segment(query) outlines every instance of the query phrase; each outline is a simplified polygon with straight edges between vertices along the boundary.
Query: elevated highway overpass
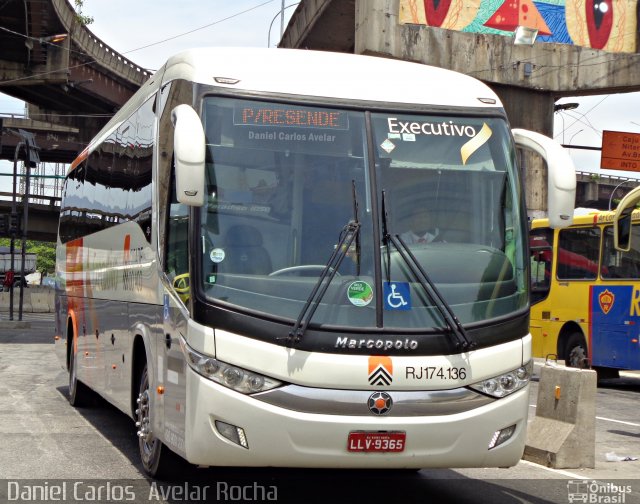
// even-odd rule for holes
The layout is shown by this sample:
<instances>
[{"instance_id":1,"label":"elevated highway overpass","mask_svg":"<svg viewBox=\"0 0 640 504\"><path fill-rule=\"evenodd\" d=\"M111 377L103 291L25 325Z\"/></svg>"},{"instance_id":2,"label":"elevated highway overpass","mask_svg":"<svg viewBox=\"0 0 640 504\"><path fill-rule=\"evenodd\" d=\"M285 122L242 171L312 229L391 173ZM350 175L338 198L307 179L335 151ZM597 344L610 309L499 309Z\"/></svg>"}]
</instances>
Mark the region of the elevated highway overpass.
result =
<instances>
[{"instance_id":1,"label":"elevated highway overpass","mask_svg":"<svg viewBox=\"0 0 640 504\"><path fill-rule=\"evenodd\" d=\"M13 159L16 138L8 132L9 128L20 128L34 133L44 161L70 162L107 121L150 76L149 72L115 51L80 22L74 9L68 0L22 0L1 3L0 14L0 92L28 102L30 119L11 118L3 120L0 159Z\"/></svg>"},{"instance_id":2,"label":"elevated highway overpass","mask_svg":"<svg viewBox=\"0 0 640 504\"><path fill-rule=\"evenodd\" d=\"M41 161L53 163L70 163L98 131L150 76L149 72L113 49L82 24L69 0L9 0L0 3L0 92L24 101L28 104L28 118L0 115L0 159L13 161L20 138L17 133L20 129L33 134ZM58 203L54 197L49 204L29 203L29 238L54 242L57 228ZM0 216L8 214L11 208L11 194L0 195ZM18 159L24 159L24 150L20 150ZM21 203L17 210L21 214Z\"/></svg>"}]
</instances>

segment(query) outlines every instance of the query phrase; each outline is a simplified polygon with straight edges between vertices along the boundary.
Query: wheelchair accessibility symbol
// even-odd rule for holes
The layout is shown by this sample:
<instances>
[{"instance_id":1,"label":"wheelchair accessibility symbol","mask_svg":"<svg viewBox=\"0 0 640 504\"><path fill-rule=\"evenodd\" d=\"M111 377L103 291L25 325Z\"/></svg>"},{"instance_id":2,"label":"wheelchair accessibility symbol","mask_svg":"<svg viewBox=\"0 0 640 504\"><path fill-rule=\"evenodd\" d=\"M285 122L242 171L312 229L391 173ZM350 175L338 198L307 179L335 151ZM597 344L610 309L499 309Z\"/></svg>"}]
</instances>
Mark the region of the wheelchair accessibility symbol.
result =
<instances>
[{"instance_id":1,"label":"wheelchair accessibility symbol","mask_svg":"<svg viewBox=\"0 0 640 504\"><path fill-rule=\"evenodd\" d=\"M383 286L384 306L385 310L411 310L411 299L409 283L405 282L385 282Z\"/></svg>"}]
</instances>

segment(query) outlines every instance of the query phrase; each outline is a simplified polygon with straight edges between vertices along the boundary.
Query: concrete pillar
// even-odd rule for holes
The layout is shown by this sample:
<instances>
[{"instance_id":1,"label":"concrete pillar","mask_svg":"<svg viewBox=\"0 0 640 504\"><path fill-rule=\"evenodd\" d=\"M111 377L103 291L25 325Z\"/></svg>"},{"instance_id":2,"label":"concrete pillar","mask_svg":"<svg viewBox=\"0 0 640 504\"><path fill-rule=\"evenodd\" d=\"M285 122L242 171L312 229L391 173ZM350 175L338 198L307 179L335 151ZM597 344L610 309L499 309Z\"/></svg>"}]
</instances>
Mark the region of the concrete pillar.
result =
<instances>
[{"instance_id":1,"label":"concrete pillar","mask_svg":"<svg viewBox=\"0 0 640 504\"><path fill-rule=\"evenodd\" d=\"M492 88L501 99L512 128L523 128L539 132L548 136L553 137L553 112L555 100L551 93L537 92L511 86L502 86L493 84ZM519 156L522 170L527 208L529 217L533 218L546 217L548 192L547 187L548 173L546 164L538 154L530 151L522 151Z\"/></svg>"},{"instance_id":2,"label":"concrete pillar","mask_svg":"<svg viewBox=\"0 0 640 504\"><path fill-rule=\"evenodd\" d=\"M355 21L354 54L376 54L402 58L402 48L403 44L398 22L399 4L398 0L355 0Z\"/></svg>"},{"instance_id":3,"label":"concrete pillar","mask_svg":"<svg viewBox=\"0 0 640 504\"><path fill-rule=\"evenodd\" d=\"M599 184L598 180L593 180L586 184L585 183L584 198L585 201L595 201L599 200Z\"/></svg>"},{"instance_id":4,"label":"concrete pillar","mask_svg":"<svg viewBox=\"0 0 640 504\"><path fill-rule=\"evenodd\" d=\"M595 468L595 399L597 383L596 371L552 366L547 365L541 369L536 410L536 415L528 426L526 445L523 458L542 465L555 468Z\"/></svg>"},{"instance_id":5,"label":"concrete pillar","mask_svg":"<svg viewBox=\"0 0 640 504\"><path fill-rule=\"evenodd\" d=\"M538 154L528 150L524 150L519 152L520 163L524 185L527 213L529 218L543 218L547 216L547 209L548 191L547 186L548 174L547 165Z\"/></svg>"}]
</instances>

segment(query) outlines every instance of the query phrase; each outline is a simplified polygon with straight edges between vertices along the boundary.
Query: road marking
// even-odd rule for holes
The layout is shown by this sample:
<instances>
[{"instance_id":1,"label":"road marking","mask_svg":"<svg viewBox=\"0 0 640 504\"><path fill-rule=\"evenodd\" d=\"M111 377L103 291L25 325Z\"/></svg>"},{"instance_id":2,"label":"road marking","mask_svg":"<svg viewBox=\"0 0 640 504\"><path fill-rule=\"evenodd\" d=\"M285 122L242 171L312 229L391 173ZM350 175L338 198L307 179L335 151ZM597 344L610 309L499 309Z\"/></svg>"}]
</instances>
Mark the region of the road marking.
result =
<instances>
[{"instance_id":1,"label":"road marking","mask_svg":"<svg viewBox=\"0 0 640 504\"><path fill-rule=\"evenodd\" d=\"M589 477L580 475L567 471L556 469L551 468L538 464L525 460L520 460L520 463L523 464L533 466L568 477L568 478L575 479L585 480L590 479Z\"/></svg>"},{"instance_id":2,"label":"road marking","mask_svg":"<svg viewBox=\"0 0 640 504\"><path fill-rule=\"evenodd\" d=\"M618 423L633 426L640 427L640 423L636 423L632 422L618 420L602 417L600 417L596 416L595 418L599 420L601 420Z\"/></svg>"},{"instance_id":3,"label":"road marking","mask_svg":"<svg viewBox=\"0 0 640 504\"><path fill-rule=\"evenodd\" d=\"M636 423L632 422L619 420L603 417L596 416L595 418L598 420L608 421L611 422L618 423L631 426L640 427L640 423ZM529 406L533 408L537 408L537 405L530 404Z\"/></svg>"}]
</instances>

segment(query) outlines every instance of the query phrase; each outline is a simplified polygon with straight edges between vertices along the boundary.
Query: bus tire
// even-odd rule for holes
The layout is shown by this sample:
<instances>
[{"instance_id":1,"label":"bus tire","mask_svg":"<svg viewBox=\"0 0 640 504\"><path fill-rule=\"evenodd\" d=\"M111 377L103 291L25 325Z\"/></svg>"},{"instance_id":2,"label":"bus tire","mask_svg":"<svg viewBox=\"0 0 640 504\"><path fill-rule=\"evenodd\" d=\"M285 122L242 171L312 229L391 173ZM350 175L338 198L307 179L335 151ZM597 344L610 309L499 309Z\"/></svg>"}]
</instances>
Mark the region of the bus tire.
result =
<instances>
[{"instance_id":1,"label":"bus tire","mask_svg":"<svg viewBox=\"0 0 640 504\"><path fill-rule=\"evenodd\" d=\"M567 367L579 368L584 369L589 367L589 363L587 346L583 334L580 332L573 332L569 337L565 349L565 363Z\"/></svg>"},{"instance_id":2,"label":"bus tire","mask_svg":"<svg viewBox=\"0 0 640 504\"><path fill-rule=\"evenodd\" d=\"M70 404L75 407L81 407L90 405L92 398L90 389L77 378L77 358L73 343L72 344L69 359L69 374L68 399Z\"/></svg>"},{"instance_id":3,"label":"bus tire","mask_svg":"<svg viewBox=\"0 0 640 504\"><path fill-rule=\"evenodd\" d=\"M141 460L144 470L150 477L160 480L171 480L181 475L184 464L181 458L163 444L161 440L154 436L152 429L150 402L150 390L147 364L145 362L140 378L139 393L135 413L139 448Z\"/></svg>"}]
</instances>

